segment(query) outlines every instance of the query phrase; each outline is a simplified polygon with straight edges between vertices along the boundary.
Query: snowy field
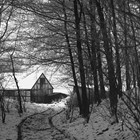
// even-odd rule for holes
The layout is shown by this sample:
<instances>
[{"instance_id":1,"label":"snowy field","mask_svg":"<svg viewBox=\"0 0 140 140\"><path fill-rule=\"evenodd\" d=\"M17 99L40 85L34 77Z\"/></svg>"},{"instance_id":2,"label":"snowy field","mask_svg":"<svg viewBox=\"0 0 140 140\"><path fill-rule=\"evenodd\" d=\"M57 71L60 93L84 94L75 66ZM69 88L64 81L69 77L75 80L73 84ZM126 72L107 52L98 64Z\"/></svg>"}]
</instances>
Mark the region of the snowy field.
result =
<instances>
[{"instance_id":1,"label":"snowy field","mask_svg":"<svg viewBox=\"0 0 140 140\"><path fill-rule=\"evenodd\" d=\"M58 103L48 104L44 104L26 103L26 111L21 117L19 116L15 107L15 103L11 102L10 107L10 113L6 113L6 123L2 125L1 116L1 111L0 114L0 140L16 140L17 138L17 126L23 118L24 118L32 114L42 112L46 110L46 114L40 115L35 116L37 117L32 117L32 125L31 123L29 124L33 126L31 127L36 127L43 126L47 128L48 127L48 129L40 131L39 131L35 134L33 134L35 131L30 132L30 129L28 129L28 133L24 133L25 137L26 140L32 140L30 139L40 140L39 136L43 136L45 137L41 139L47 140L58 139L53 135L57 135L53 128L49 133L48 131L49 127L45 124L46 123L48 119L46 115L50 115L50 109L54 110L53 111L52 116L54 116L52 119L53 124L60 130L61 130L70 137L64 139L66 140L70 139L83 140L134 140L132 133L130 132L128 128L122 125L122 121L120 121L120 123L112 125L110 123L110 117L109 112L107 108L107 101L103 101L102 104L97 107L95 106L93 107L93 111L91 115L89 123L87 125L85 122L78 114L78 112L76 108L73 115L74 120L70 123L69 124L69 120L66 119L66 112L61 110L65 109L66 110L65 102L64 100ZM57 115L53 115L60 111L62 111L63 112ZM46 122L43 124L43 121ZM37 121L40 120L42 121ZM32 137L30 136L33 135Z\"/></svg>"}]
</instances>

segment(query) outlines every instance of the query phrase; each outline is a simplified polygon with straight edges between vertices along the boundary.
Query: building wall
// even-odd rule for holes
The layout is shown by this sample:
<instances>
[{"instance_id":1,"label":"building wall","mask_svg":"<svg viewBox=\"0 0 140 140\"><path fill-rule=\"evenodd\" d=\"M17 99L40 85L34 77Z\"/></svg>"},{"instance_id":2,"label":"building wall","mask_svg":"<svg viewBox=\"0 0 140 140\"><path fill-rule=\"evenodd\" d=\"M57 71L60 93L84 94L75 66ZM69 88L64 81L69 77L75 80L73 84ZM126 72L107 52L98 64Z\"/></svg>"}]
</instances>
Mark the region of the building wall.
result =
<instances>
[{"instance_id":1,"label":"building wall","mask_svg":"<svg viewBox=\"0 0 140 140\"><path fill-rule=\"evenodd\" d=\"M4 97L16 100L18 100L18 90L16 89L8 89L4 91ZM31 95L30 89L24 89L20 90L21 97L23 101L30 102L30 95L31 97L30 93ZM2 92L2 90L0 90L0 95Z\"/></svg>"},{"instance_id":2,"label":"building wall","mask_svg":"<svg viewBox=\"0 0 140 140\"><path fill-rule=\"evenodd\" d=\"M49 97L48 96L53 93L53 89L46 90L32 89L31 92L31 102L42 103L46 103L50 102L49 99Z\"/></svg>"},{"instance_id":3,"label":"building wall","mask_svg":"<svg viewBox=\"0 0 140 140\"><path fill-rule=\"evenodd\" d=\"M42 103L47 103L49 101L48 96L52 94L53 92L53 88L49 82L45 77L43 74L42 74L39 79L38 79L34 85L31 90L31 102Z\"/></svg>"},{"instance_id":4,"label":"building wall","mask_svg":"<svg viewBox=\"0 0 140 140\"><path fill-rule=\"evenodd\" d=\"M41 74L41 75L31 89L20 89L21 96L23 101L29 101L39 103L45 103L49 102L49 100L48 96L52 94L53 92L53 88L52 86L47 79L44 74ZM8 90L9 89L5 90L5 96L9 98L11 98L17 100L18 98L18 93L17 89L10 89ZM0 92L1 93L2 93L2 89Z\"/></svg>"}]
</instances>

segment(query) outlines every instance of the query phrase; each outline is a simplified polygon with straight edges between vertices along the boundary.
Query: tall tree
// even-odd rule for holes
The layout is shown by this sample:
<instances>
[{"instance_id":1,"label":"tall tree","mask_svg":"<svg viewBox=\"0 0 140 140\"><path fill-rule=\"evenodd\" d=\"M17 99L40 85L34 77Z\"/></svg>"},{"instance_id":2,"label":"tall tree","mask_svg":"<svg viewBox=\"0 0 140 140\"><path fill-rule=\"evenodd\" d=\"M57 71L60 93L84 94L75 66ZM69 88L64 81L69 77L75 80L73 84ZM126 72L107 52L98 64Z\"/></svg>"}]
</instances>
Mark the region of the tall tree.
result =
<instances>
[{"instance_id":1,"label":"tall tree","mask_svg":"<svg viewBox=\"0 0 140 140\"><path fill-rule=\"evenodd\" d=\"M117 29L116 24L117 26L116 21L116 17L114 4L114 0L111 0L111 7L112 11L113 23L113 32L115 43L116 57L116 70L117 84L118 88L117 86L118 90L118 93L121 98L122 95L122 85L121 74L120 59L120 52L118 42Z\"/></svg>"},{"instance_id":2,"label":"tall tree","mask_svg":"<svg viewBox=\"0 0 140 140\"><path fill-rule=\"evenodd\" d=\"M79 108L80 108L80 114L82 114L82 104L80 95L79 91L78 82L77 84L77 79L76 75L74 62L73 57L73 56L70 43L69 38L68 30L67 27L68 29L67 24L67 16L65 6L65 1L63 1L64 5L63 4L64 18L64 24L65 36L68 48L69 54L71 65L72 72L75 86L77 96Z\"/></svg>"},{"instance_id":3,"label":"tall tree","mask_svg":"<svg viewBox=\"0 0 140 140\"><path fill-rule=\"evenodd\" d=\"M95 41L96 28L95 25L95 12L94 8L95 10L95 5L94 5L92 0L90 0L89 4L90 6L90 11L91 15L90 13L91 28L91 56L90 58L92 71L93 71L94 87L95 101L98 102L99 105L101 101L99 93L99 85L98 80L97 65L97 50L98 52L97 47L98 47L96 42Z\"/></svg>"},{"instance_id":4,"label":"tall tree","mask_svg":"<svg viewBox=\"0 0 140 140\"><path fill-rule=\"evenodd\" d=\"M113 116L115 117L115 122L118 122L117 111L117 101L118 103L117 94L116 80L115 76L114 67L112 53L112 49L109 43L109 37L108 39L107 29L104 17L103 10L101 6L101 5L100 1L96 0L95 1L96 5L100 21L100 27L102 32L104 44L104 48L106 56L108 68L108 77L110 89L109 97L110 99L110 104L112 115Z\"/></svg>"},{"instance_id":5,"label":"tall tree","mask_svg":"<svg viewBox=\"0 0 140 140\"><path fill-rule=\"evenodd\" d=\"M126 81L126 90L130 90L131 87L130 86L131 79L130 78L130 71L129 60L128 47L127 49L128 44L128 40L127 35L128 35L127 30L128 30L127 25L127 19L126 18L127 16L125 12L126 10L126 3L124 0L124 4L123 2L124 6L123 5L124 10L124 15L123 13L124 21L124 37L125 41L124 39L125 53L125 67Z\"/></svg>"},{"instance_id":6,"label":"tall tree","mask_svg":"<svg viewBox=\"0 0 140 140\"><path fill-rule=\"evenodd\" d=\"M82 96L82 113L83 117L87 118L88 120L89 112L89 106L88 101L86 88L85 75L83 60L81 41L80 26L81 14L81 10L79 13L78 6L80 2L78 0L74 0L73 2L74 6L74 10L75 22L76 42L77 51L78 55L79 67L80 76L81 80Z\"/></svg>"},{"instance_id":7,"label":"tall tree","mask_svg":"<svg viewBox=\"0 0 140 140\"><path fill-rule=\"evenodd\" d=\"M10 53L10 57L12 65L12 73L17 87L18 93L18 99L19 105L18 112L19 114L23 113L22 103L21 96L20 88L19 87L17 77L16 79L15 68L13 58L14 51L11 55Z\"/></svg>"}]
</instances>

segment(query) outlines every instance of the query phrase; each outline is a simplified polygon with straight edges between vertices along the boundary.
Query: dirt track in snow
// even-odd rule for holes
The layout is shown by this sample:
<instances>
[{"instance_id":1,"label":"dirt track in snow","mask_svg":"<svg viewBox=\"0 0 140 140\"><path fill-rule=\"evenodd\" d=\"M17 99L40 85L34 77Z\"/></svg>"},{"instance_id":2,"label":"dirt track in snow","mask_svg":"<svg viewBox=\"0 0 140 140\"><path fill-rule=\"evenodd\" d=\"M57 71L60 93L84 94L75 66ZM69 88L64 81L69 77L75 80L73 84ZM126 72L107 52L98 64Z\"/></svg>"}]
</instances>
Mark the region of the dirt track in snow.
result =
<instances>
[{"instance_id":1,"label":"dirt track in snow","mask_svg":"<svg viewBox=\"0 0 140 140\"><path fill-rule=\"evenodd\" d=\"M58 114L59 116L59 112L61 112L62 111L56 112L52 109L49 109L45 111L44 112L31 115L27 117L22 120L18 127L19 132L18 135L18 140L69 140L69 137L65 135L62 131L57 129L53 123L52 120L53 117Z\"/></svg>"}]
</instances>

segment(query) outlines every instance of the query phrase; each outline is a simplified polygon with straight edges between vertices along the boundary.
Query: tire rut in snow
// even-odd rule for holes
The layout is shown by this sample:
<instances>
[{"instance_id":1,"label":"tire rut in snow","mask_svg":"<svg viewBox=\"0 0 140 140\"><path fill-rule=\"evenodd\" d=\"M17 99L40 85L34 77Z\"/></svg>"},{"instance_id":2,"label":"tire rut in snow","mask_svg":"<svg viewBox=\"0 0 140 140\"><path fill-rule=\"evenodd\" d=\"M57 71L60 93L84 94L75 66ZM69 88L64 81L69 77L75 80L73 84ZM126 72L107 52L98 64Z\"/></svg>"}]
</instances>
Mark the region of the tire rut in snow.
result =
<instances>
[{"instance_id":1,"label":"tire rut in snow","mask_svg":"<svg viewBox=\"0 0 140 140\"><path fill-rule=\"evenodd\" d=\"M55 111L51 109L41 113L39 113L35 115L30 116L25 119L22 124L21 127L20 132L21 130L22 139L20 140L69 140L62 132L58 130L53 126L51 126L53 125L49 123L50 119L52 119L53 114L55 114Z\"/></svg>"},{"instance_id":2,"label":"tire rut in snow","mask_svg":"<svg viewBox=\"0 0 140 140\"><path fill-rule=\"evenodd\" d=\"M28 116L21 120L21 121L17 126L17 136L18 134L17 139L18 140L23 140L22 133L22 127L25 121L30 118L38 114L39 113L35 113L33 114ZM42 114L44 112L43 110Z\"/></svg>"}]
</instances>

